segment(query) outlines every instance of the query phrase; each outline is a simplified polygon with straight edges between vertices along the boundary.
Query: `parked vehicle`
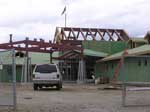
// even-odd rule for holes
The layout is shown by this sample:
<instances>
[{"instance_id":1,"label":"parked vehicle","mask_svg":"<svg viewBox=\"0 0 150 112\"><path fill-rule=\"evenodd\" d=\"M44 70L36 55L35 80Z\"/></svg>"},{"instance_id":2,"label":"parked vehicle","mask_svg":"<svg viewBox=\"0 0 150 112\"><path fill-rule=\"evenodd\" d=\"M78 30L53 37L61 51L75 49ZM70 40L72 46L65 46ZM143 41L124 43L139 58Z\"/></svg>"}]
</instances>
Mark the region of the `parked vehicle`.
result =
<instances>
[{"instance_id":1,"label":"parked vehicle","mask_svg":"<svg viewBox=\"0 0 150 112\"><path fill-rule=\"evenodd\" d=\"M40 65L36 65L33 71L33 78L34 76L33 81L33 86L34 90L38 90L38 88L41 89L43 87L51 87L56 86L56 87L59 91L62 87L62 77L59 70L58 66L55 64L42 64Z\"/></svg>"}]
</instances>

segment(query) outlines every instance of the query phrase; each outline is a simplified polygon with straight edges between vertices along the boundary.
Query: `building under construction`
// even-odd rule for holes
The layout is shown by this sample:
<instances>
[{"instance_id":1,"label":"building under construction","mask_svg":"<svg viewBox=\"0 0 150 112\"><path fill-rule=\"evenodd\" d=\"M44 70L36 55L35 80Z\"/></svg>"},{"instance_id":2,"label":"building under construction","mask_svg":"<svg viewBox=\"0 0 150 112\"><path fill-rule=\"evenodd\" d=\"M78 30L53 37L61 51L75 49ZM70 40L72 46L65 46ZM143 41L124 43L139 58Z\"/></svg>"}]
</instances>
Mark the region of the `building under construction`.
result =
<instances>
[{"instance_id":1,"label":"building under construction","mask_svg":"<svg viewBox=\"0 0 150 112\"><path fill-rule=\"evenodd\" d=\"M56 30L55 34L54 43L56 43L62 45L78 46L84 49L81 51L73 49L69 51L61 52L60 52L58 57L54 59L59 59L59 65L61 72L62 70L63 80L66 81L88 82L92 81L92 76L95 76L95 69L96 61L100 59L104 58L110 55L121 51L128 47L127 43L129 39L129 37L125 31L121 29L108 29L88 28L79 28L61 27L57 27Z\"/></svg>"},{"instance_id":2,"label":"building under construction","mask_svg":"<svg viewBox=\"0 0 150 112\"><path fill-rule=\"evenodd\" d=\"M80 83L93 81L93 76L100 77L107 77L111 80L114 74L118 72L119 68L117 58L113 58L119 53L129 48L132 52L132 49L138 49L140 46L142 51L146 50L147 46L143 48L142 46L146 44L150 43L149 33L143 38L130 38L128 34L122 29L113 29L91 28L83 28L63 27L57 27L55 33L53 42L46 42L41 38L39 42L37 39L31 40L27 37L25 40L13 42L12 39L12 35L10 35L10 43L0 43L0 49L16 49L16 59L18 60L21 58L23 59L25 64L20 64L20 68L17 68L17 82L27 82L32 81L32 71L31 67L33 68L35 64L52 63L57 62L58 63L63 77L63 81L68 82L76 82ZM45 55L39 55L41 53L45 53ZM23 71L26 71L23 76ZM34 63L34 59L35 61L37 63ZM19 66L18 61L17 66ZM38 61L35 60L42 60ZM109 69L112 68L113 70ZM57 56L56 54L57 51Z\"/></svg>"}]
</instances>

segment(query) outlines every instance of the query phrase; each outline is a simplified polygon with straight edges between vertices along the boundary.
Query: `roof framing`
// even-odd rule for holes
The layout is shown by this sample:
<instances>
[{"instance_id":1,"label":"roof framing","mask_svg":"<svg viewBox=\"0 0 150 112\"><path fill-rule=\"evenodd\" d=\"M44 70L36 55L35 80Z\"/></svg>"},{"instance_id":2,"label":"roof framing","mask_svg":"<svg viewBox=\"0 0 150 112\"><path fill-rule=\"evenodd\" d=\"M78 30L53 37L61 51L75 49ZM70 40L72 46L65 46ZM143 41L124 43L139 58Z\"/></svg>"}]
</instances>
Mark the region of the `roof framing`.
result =
<instances>
[{"instance_id":1,"label":"roof framing","mask_svg":"<svg viewBox=\"0 0 150 112\"><path fill-rule=\"evenodd\" d=\"M26 38L26 39L21 41L17 41L13 42L12 39L12 35L10 35L10 39L9 43L4 43L0 44L0 49L14 49L19 51L34 52L49 53L51 53L57 51L65 51L74 50L78 50L82 51L84 49L80 46L75 46L68 44L61 44L51 43L51 41L47 42L46 42L42 39L39 40L41 41L37 41L37 39L31 40L28 39L30 38Z\"/></svg>"},{"instance_id":2,"label":"roof framing","mask_svg":"<svg viewBox=\"0 0 150 112\"><path fill-rule=\"evenodd\" d=\"M94 28L82 28L66 27L56 27L55 37L54 39L54 43L57 43L57 40L97 40L112 41L128 41L129 39L129 37L127 33L122 29L110 29ZM58 35L59 33L59 37Z\"/></svg>"}]
</instances>

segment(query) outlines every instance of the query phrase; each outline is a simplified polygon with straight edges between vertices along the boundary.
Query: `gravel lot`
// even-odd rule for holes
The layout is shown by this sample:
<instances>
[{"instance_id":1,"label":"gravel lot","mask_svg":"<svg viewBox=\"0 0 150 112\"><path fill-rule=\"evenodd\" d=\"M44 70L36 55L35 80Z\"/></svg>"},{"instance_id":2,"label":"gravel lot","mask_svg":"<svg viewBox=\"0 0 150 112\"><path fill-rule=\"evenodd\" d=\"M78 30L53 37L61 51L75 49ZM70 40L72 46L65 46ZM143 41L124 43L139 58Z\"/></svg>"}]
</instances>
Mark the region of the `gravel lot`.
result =
<instances>
[{"instance_id":1,"label":"gravel lot","mask_svg":"<svg viewBox=\"0 0 150 112\"><path fill-rule=\"evenodd\" d=\"M97 89L102 86L100 85L97 86L93 85L85 85L69 84L65 84L62 90L58 91L54 89L45 89L37 91L33 91L32 86L30 85L21 86L17 87L17 108L16 112L150 112L150 106L142 106L142 104L146 105L150 105L150 95L149 97L150 92L148 91L142 91L128 92L127 103L131 105L134 104L135 106L122 107L121 102L121 91L119 90L105 90ZM1 107L0 112L11 112L12 110L5 108L6 109L2 108ZM136 106L139 105L141 106Z\"/></svg>"}]
</instances>

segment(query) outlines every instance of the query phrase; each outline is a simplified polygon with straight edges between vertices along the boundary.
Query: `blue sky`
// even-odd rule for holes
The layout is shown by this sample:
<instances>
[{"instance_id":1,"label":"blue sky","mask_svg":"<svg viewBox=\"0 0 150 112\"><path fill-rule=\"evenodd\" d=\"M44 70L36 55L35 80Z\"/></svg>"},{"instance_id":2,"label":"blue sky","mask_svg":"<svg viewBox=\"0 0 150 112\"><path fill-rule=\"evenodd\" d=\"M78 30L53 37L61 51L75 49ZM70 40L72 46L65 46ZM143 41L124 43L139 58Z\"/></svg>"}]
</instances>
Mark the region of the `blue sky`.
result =
<instances>
[{"instance_id":1,"label":"blue sky","mask_svg":"<svg viewBox=\"0 0 150 112\"><path fill-rule=\"evenodd\" d=\"M150 16L150 0L0 0L0 43L4 42L8 42L10 32L14 35L12 40L21 40L27 37L32 38L30 39L37 38L42 38L48 41L53 39L54 34L56 26L64 26L64 16L65 15L61 16L61 12L62 12L65 5L67 5L67 26L76 27L109 28L121 28L125 30L131 37L138 37L142 36L146 34L146 32L150 30L150 22L149 24Z\"/></svg>"}]
</instances>

